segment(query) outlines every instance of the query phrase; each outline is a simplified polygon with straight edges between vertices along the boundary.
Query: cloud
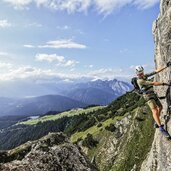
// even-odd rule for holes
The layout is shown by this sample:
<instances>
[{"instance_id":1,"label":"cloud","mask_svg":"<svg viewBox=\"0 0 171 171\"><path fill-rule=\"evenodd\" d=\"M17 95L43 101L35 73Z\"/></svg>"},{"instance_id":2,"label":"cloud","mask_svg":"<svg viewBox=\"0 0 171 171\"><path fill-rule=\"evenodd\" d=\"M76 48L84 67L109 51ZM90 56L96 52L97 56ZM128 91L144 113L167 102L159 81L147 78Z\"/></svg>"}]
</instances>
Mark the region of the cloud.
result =
<instances>
[{"instance_id":1,"label":"cloud","mask_svg":"<svg viewBox=\"0 0 171 171\"><path fill-rule=\"evenodd\" d=\"M9 63L11 63L15 62L14 58L14 54L12 54L8 52L4 51L0 51L0 62Z\"/></svg>"},{"instance_id":2,"label":"cloud","mask_svg":"<svg viewBox=\"0 0 171 171\"><path fill-rule=\"evenodd\" d=\"M86 45L80 44L75 42L70 39L66 40L68 39L61 39L63 40L59 40L51 41L47 42L46 45L40 45L37 47L42 48L53 48L58 49L63 48L67 48L72 49L70 48L81 49L85 49L86 47Z\"/></svg>"},{"instance_id":3,"label":"cloud","mask_svg":"<svg viewBox=\"0 0 171 171\"><path fill-rule=\"evenodd\" d=\"M95 66L93 65L84 65L85 68L93 68Z\"/></svg>"},{"instance_id":4,"label":"cloud","mask_svg":"<svg viewBox=\"0 0 171 171\"><path fill-rule=\"evenodd\" d=\"M12 69L13 65L14 64L4 62L0 62L0 69L3 70L1 69L9 70L7 69Z\"/></svg>"},{"instance_id":5,"label":"cloud","mask_svg":"<svg viewBox=\"0 0 171 171\"><path fill-rule=\"evenodd\" d=\"M28 4L29 6L31 2L32 4L33 0L3 0L3 1L8 3L14 7L16 9L22 9L28 6Z\"/></svg>"},{"instance_id":6,"label":"cloud","mask_svg":"<svg viewBox=\"0 0 171 171\"><path fill-rule=\"evenodd\" d=\"M35 78L39 75L41 70L40 69L36 69L32 67L28 66L22 66L18 68L16 68L18 69L14 68L10 71L4 74L1 74L0 80L3 81L8 81L21 79L23 80L29 78Z\"/></svg>"},{"instance_id":7,"label":"cloud","mask_svg":"<svg viewBox=\"0 0 171 171\"><path fill-rule=\"evenodd\" d=\"M130 70L128 71L123 70L119 68L118 69L106 68L102 68L88 72L82 72L84 73L77 72L76 73L75 68L71 67L72 68L68 68L68 72L63 72L65 71L58 70L58 68L43 69L35 67L29 66L19 66L8 64L1 64L0 62L0 68L8 66L9 68L7 72L3 71L0 75L0 80L1 82L8 81L25 81L37 83L47 83L51 82L52 83L56 83L60 81L69 80L74 82L79 81L102 79L102 80L118 78L123 78L127 79L131 78ZM68 63L73 64L73 63L68 62Z\"/></svg>"},{"instance_id":8,"label":"cloud","mask_svg":"<svg viewBox=\"0 0 171 171\"><path fill-rule=\"evenodd\" d=\"M46 83L50 82L54 82L54 83L58 81L64 80L66 79L73 80L81 78L80 74L67 73L63 73L52 69L43 69L30 66L18 66L18 68L14 68L11 70L10 70L7 72L2 73L0 77L0 81L15 81L19 80L26 81L30 81L28 82L34 81L35 83L38 82Z\"/></svg>"},{"instance_id":9,"label":"cloud","mask_svg":"<svg viewBox=\"0 0 171 171\"><path fill-rule=\"evenodd\" d=\"M124 70L120 68L116 69L108 68L102 68L100 69L91 71L87 73L87 76L91 78L97 79L101 79L105 80L108 79L113 79L117 77L128 78L132 77L131 76L131 75L130 71Z\"/></svg>"},{"instance_id":10,"label":"cloud","mask_svg":"<svg viewBox=\"0 0 171 171\"><path fill-rule=\"evenodd\" d=\"M67 11L68 13L81 12L86 12L90 9L96 9L98 13L107 15L110 14L117 9L121 8L127 5L134 6L135 6L141 9L145 9L149 8L153 6L159 2L159 0L2 0L14 6L14 8L19 9L28 7L31 3L33 3L38 7L44 7L49 8L54 10L63 11Z\"/></svg>"},{"instance_id":11,"label":"cloud","mask_svg":"<svg viewBox=\"0 0 171 171\"><path fill-rule=\"evenodd\" d=\"M118 52L123 53L127 53L129 50L126 48L122 49Z\"/></svg>"},{"instance_id":12,"label":"cloud","mask_svg":"<svg viewBox=\"0 0 171 171\"><path fill-rule=\"evenodd\" d=\"M47 54L37 54L35 57L37 61L43 61L54 62L54 61L62 63L65 62L65 58L63 56L59 56L55 54L49 54L51 55Z\"/></svg>"},{"instance_id":13,"label":"cloud","mask_svg":"<svg viewBox=\"0 0 171 171\"><path fill-rule=\"evenodd\" d=\"M90 65L87 67L92 68L93 68L93 65Z\"/></svg>"},{"instance_id":14,"label":"cloud","mask_svg":"<svg viewBox=\"0 0 171 171\"><path fill-rule=\"evenodd\" d=\"M13 26L12 25L11 23L10 23L6 20L0 20L0 28L5 28Z\"/></svg>"},{"instance_id":15,"label":"cloud","mask_svg":"<svg viewBox=\"0 0 171 171\"><path fill-rule=\"evenodd\" d=\"M25 27L42 27L42 24L34 22L33 23L27 24L26 23Z\"/></svg>"},{"instance_id":16,"label":"cloud","mask_svg":"<svg viewBox=\"0 0 171 171\"><path fill-rule=\"evenodd\" d=\"M73 60L69 60L67 61L63 64L63 66L68 67L73 67L80 62Z\"/></svg>"},{"instance_id":17,"label":"cloud","mask_svg":"<svg viewBox=\"0 0 171 171\"><path fill-rule=\"evenodd\" d=\"M62 39L60 40L48 41L45 45L41 45L35 46L36 45L27 44L23 45L24 47L29 48L47 48L62 49L83 49L87 48L87 46L73 41L70 39Z\"/></svg>"},{"instance_id":18,"label":"cloud","mask_svg":"<svg viewBox=\"0 0 171 171\"><path fill-rule=\"evenodd\" d=\"M84 80L93 80L100 79L104 80L108 79L121 78L129 79L133 77L135 74L135 67L134 65L126 68L102 68L94 70L91 68L92 66L93 65L86 66L90 68L88 71L77 72L76 68L74 66L80 62L73 60L66 60L65 57L54 54L37 54L35 57L36 60L42 62L50 62L54 64L54 66L49 69L44 69L36 67L30 66L25 66L15 65L11 63L7 62L0 62L0 81L12 81L10 80L18 81L16 80L30 81L43 82L43 83L60 81L69 79L69 80L73 81ZM154 70L154 66L152 65L146 65L144 64L145 71L148 73ZM62 67L66 67L67 70L65 71L63 69L59 68ZM55 66L59 66L59 67L55 67Z\"/></svg>"},{"instance_id":19,"label":"cloud","mask_svg":"<svg viewBox=\"0 0 171 171\"><path fill-rule=\"evenodd\" d=\"M63 26L57 26L57 29L62 30L67 30L71 29L71 27L67 25Z\"/></svg>"},{"instance_id":20,"label":"cloud","mask_svg":"<svg viewBox=\"0 0 171 171\"><path fill-rule=\"evenodd\" d=\"M30 48L35 48L35 46L33 45L27 44L22 46L25 46L23 47Z\"/></svg>"},{"instance_id":21,"label":"cloud","mask_svg":"<svg viewBox=\"0 0 171 171\"><path fill-rule=\"evenodd\" d=\"M140 8L141 9L146 9L151 7L160 2L158 1L160 0L135 0L134 3L134 4Z\"/></svg>"},{"instance_id":22,"label":"cloud","mask_svg":"<svg viewBox=\"0 0 171 171\"><path fill-rule=\"evenodd\" d=\"M62 56L55 54L37 54L35 57L36 61L42 61L40 62L45 61L52 63L53 62L57 63L56 64L56 66L65 67L73 67L80 62L73 60L66 60L64 56Z\"/></svg>"},{"instance_id":23,"label":"cloud","mask_svg":"<svg viewBox=\"0 0 171 171\"><path fill-rule=\"evenodd\" d=\"M107 15L111 13L115 10L127 5L128 4L132 2L132 0L95 0L95 5L97 9L98 12L101 13L105 14Z\"/></svg>"},{"instance_id":24,"label":"cloud","mask_svg":"<svg viewBox=\"0 0 171 171\"><path fill-rule=\"evenodd\" d=\"M10 55L6 52L1 52L0 50L0 56L7 56Z\"/></svg>"}]
</instances>

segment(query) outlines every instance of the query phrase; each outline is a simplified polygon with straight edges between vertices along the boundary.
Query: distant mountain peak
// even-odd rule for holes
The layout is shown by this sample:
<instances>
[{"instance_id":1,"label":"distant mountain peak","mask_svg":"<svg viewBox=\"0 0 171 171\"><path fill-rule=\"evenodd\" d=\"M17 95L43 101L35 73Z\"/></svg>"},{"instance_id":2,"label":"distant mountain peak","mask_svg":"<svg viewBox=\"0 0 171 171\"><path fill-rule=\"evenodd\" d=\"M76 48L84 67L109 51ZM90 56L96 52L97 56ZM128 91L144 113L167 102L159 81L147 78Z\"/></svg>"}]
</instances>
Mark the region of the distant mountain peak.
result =
<instances>
[{"instance_id":1,"label":"distant mountain peak","mask_svg":"<svg viewBox=\"0 0 171 171\"><path fill-rule=\"evenodd\" d=\"M106 105L110 103L118 97L131 90L132 88L132 86L127 82L121 81L116 79L110 80L104 80L98 79L96 80L90 81L85 83L81 83L75 84L72 88L67 91L64 92L65 95L72 98L76 100L78 100L84 103L89 104Z\"/></svg>"}]
</instances>

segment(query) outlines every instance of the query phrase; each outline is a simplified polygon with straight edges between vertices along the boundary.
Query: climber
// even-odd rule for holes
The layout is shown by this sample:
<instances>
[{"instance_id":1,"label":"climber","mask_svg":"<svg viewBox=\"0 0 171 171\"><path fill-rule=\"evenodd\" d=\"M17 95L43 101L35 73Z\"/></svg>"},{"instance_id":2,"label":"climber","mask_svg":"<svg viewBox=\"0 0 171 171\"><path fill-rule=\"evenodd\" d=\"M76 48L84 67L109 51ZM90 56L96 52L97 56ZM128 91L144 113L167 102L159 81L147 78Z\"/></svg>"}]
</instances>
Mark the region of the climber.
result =
<instances>
[{"instance_id":1,"label":"climber","mask_svg":"<svg viewBox=\"0 0 171 171\"><path fill-rule=\"evenodd\" d=\"M161 68L153 72L148 74L144 74L144 68L141 66L137 66L136 69L136 73L138 78L137 79L137 84L142 93L144 98L149 106L153 114L153 117L155 121L155 127L160 129L160 130L165 136L167 138L170 140L171 140L171 137L168 132L164 129L164 125L161 124L160 118L160 114L163 108L161 103L158 97L154 91L153 88L153 86L169 86L169 84L160 82L155 82L148 80L148 78L158 73L171 66L171 61L169 62L168 62L166 67Z\"/></svg>"}]
</instances>

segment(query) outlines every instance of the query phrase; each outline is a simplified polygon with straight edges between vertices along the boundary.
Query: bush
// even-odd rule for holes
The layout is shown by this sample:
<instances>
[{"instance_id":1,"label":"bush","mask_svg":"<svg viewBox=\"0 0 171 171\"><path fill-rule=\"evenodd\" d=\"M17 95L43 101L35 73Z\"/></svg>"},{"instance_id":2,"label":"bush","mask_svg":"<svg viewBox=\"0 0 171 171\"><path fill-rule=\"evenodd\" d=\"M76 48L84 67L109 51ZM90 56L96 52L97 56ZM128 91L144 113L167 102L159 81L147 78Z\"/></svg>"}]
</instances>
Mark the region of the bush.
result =
<instances>
[{"instance_id":1,"label":"bush","mask_svg":"<svg viewBox=\"0 0 171 171\"><path fill-rule=\"evenodd\" d=\"M97 127L102 127L102 123L98 123Z\"/></svg>"},{"instance_id":2,"label":"bush","mask_svg":"<svg viewBox=\"0 0 171 171\"><path fill-rule=\"evenodd\" d=\"M98 141L93 138L93 135L88 133L86 138L83 140L83 144L82 145L86 147L91 148L96 147L98 143Z\"/></svg>"},{"instance_id":3,"label":"bush","mask_svg":"<svg viewBox=\"0 0 171 171\"><path fill-rule=\"evenodd\" d=\"M98 115L96 116L99 122L100 121L105 121L106 120L106 116L103 114Z\"/></svg>"},{"instance_id":4,"label":"bush","mask_svg":"<svg viewBox=\"0 0 171 171\"><path fill-rule=\"evenodd\" d=\"M107 130L113 132L117 129L116 128L114 124L110 124L110 125L104 128Z\"/></svg>"}]
</instances>

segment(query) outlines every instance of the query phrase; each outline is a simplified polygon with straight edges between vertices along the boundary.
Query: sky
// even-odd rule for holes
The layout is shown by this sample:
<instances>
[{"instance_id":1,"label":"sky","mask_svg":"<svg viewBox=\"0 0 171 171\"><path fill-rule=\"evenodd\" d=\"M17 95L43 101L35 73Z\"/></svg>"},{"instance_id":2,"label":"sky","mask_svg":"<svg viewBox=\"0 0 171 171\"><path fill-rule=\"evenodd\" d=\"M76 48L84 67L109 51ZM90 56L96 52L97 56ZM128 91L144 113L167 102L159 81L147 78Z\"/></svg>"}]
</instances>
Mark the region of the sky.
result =
<instances>
[{"instance_id":1,"label":"sky","mask_svg":"<svg viewBox=\"0 0 171 171\"><path fill-rule=\"evenodd\" d=\"M143 65L147 71L152 70L154 65L154 44L152 32L152 24L159 14L159 0L0 0L0 82L4 82L22 80L54 81L63 80L69 82L78 79L102 79L125 78L131 78L134 74L135 65Z\"/></svg>"}]
</instances>

